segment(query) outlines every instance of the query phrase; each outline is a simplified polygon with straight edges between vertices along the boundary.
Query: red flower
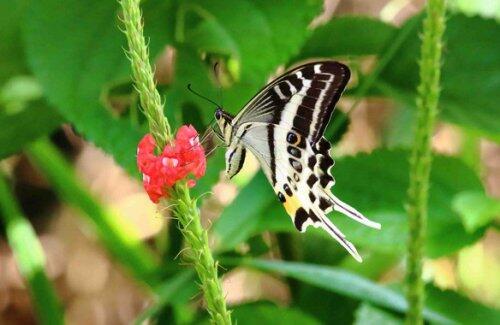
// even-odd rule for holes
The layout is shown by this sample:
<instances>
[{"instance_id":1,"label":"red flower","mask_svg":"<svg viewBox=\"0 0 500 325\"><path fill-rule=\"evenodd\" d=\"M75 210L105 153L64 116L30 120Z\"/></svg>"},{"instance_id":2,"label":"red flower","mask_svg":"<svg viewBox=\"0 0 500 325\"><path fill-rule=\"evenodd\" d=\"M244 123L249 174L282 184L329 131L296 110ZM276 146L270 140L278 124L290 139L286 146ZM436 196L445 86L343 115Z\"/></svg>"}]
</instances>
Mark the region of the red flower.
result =
<instances>
[{"instance_id":1,"label":"red flower","mask_svg":"<svg viewBox=\"0 0 500 325\"><path fill-rule=\"evenodd\" d=\"M143 175L143 185L150 198L154 203L158 203L161 197L168 197L168 191L175 183L191 174L197 179L201 177L205 174L206 166L206 161L204 149L199 142L198 133L191 125L188 126L184 125L178 131L173 145L166 145L161 154L157 156L154 152L156 145L153 137L149 134L145 135L138 145L137 158L138 167ZM189 187L193 187L196 183L194 179L190 179L186 182Z\"/></svg>"}]
</instances>

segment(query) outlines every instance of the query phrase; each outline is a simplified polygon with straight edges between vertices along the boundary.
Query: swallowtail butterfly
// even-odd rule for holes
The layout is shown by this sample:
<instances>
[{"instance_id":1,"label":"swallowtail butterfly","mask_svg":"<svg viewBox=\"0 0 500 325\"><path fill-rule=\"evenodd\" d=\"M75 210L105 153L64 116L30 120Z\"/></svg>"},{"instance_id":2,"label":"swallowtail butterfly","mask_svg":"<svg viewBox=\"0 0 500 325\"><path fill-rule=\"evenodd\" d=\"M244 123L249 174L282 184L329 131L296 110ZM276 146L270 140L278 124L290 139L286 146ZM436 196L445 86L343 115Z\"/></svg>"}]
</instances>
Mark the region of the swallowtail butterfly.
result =
<instances>
[{"instance_id":1,"label":"swallowtail butterfly","mask_svg":"<svg viewBox=\"0 0 500 325\"><path fill-rule=\"evenodd\" d=\"M322 228L342 245L357 261L362 260L353 244L346 239L344 234L325 216L331 211L335 210L369 227L380 229L381 225L368 219L355 209L340 200L330 191L335 182L329 169L335 164L330 155L331 145L323 136L333 111L350 77L350 72L347 66L336 61L320 61L302 65L282 75L270 83L252 98L235 117L219 108L214 113L221 137L227 146L227 151L225 156L227 177L231 178L239 172L243 165L247 150L255 155L277 196L292 219L295 226L300 232L304 232L309 225Z\"/></svg>"}]
</instances>

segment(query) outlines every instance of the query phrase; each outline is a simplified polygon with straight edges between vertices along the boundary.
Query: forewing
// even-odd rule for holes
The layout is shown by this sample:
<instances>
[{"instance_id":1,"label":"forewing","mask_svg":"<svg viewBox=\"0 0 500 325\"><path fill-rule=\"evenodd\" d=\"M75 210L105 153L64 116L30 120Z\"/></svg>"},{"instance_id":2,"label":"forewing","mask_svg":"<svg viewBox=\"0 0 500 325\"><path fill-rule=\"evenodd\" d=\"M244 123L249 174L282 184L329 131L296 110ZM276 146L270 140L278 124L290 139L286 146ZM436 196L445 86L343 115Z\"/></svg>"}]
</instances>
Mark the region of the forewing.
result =
<instances>
[{"instance_id":1,"label":"forewing","mask_svg":"<svg viewBox=\"0 0 500 325\"><path fill-rule=\"evenodd\" d=\"M333 112L334 108L344 89L350 77L350 72L347 66L335 61L319 61L300 66L288 72L269 84L256 95L242 110L235 118L233 122L236 127L249 122L261 122L282 125L292 128L314 144L321 138Z\"/></svg>"}]
</instances>

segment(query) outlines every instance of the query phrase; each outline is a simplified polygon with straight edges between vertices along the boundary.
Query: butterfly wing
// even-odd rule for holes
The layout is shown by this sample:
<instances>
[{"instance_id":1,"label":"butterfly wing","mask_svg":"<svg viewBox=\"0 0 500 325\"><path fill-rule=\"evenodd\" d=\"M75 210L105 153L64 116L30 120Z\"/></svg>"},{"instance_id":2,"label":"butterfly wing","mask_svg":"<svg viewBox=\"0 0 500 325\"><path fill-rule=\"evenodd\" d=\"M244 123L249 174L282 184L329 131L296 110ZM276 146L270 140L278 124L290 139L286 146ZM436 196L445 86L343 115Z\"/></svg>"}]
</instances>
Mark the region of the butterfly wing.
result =
<instances>
[{"instance_id":1,"label":"butterfly wing","mask_svg":"<svg viewBox=\"0 0 500 325\"><path fill-rule=\"evenodd\" d=\"M323 61L303 65L285 74L268 85L249 102L233 121L235 139L252 152L259 160L266 175L297 229L302 232L310 225L322 228L346 248L359 262L361 258L355 248L335 225L325 215L334 209L370 227L380 228L380 224L371 221L356 210L338 199L330 190L334 183L330 170L334 163L329 153L330 145L323 135L335 106L350 77L349 69L345 65L332 61Z\"/></svg>"},{"instance_id":2,"label":"butterfly wing","mask_svg":"<svg viewBox=\"0 0 500 325\"><path fill-rule=\"evenodd\" d=\"M356 210L340 200L330 192L330 188L334 184L334 180L330 173L330 168L335 164L329 154L330 146L327 140L322 138L314 146L306 140L300 134L278 125L256 122L250 122L244 125L246 131L240 139L242 144L255 155L260 162L266 176L272 185L275 192L290 216L295 226L299 231L304 232L309 225L322 228L341 244L356 260L362 261L353 244L348 241L345 236L325 215L334 209L348 216L361 223L374 228L380 228L379 224L369 220ZM267 135L272 127L275 138L289 138L279 146L270 147ZM295 137L289 136L291 132Z\"/></svg>"},{"instance_id":3,"label":"butterfly wing","mask_svg":"<svg viewBox=\"0 0 500 325\"><path fill-rule=\"evenodd\" d=\"M335 61L320 61L300 66L286 73L266 86L253 98L249 102L233 120L233 125L237 127L247 122L262 122L280 125L285 125L296 130L311 142L315 143L321 138L334 110L335 105L340 97L350 77L350 72L347 66Z\"/></svg>"}]
</instances>

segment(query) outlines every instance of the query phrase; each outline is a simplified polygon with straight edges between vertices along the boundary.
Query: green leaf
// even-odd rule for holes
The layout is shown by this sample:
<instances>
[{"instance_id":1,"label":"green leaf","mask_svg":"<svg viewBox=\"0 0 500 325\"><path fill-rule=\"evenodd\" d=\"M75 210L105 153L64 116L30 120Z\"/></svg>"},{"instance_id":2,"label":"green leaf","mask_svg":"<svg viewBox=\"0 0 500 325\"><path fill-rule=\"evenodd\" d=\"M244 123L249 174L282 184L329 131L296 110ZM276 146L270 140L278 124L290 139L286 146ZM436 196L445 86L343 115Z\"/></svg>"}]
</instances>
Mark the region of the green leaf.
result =
<instances>
[{"instance_id":1,"label":"green leaf","mask_svg":"<svg viewBox=\"0 0 500 325\"><path fill-rule=\"evenodd\" d=\"M194 270L187 270L189 271L181 272L173 276L163 283L159 285L154 289L156 300L153 306L147 309L137 317L134 323L137 325L144 324L149 319L153 318L161 312L161 310L169 304L178 300L178 293L184 291L188 288L189 294L190 296L194 293L190 290L194 283Z\"/></svg>"},{"instance_id":2,"label":"green leaf","mask_svg":"<svg viewBox=\"0 0 500 325\"><path fill-rule=\"evenodd\" d=\"M83 1L71 0L62 2L55 0L32 1L25 22L25 41L29 62L36 76L42 85L50 103L88 139L113 155L116 160L132 174L137 174L135 158L136 147L142 132L129 122L112 116L111 112L103 107L100 97L106 85L129 79L129 62L124 54L125 38L118 27L120 23L117 17L118 9L118 1ZM150 51L153 58L171 38L173 17L169 17L170 2L157 0L145 2L143 6L147 36L151 39Z\"/></svg>"},{"instance_id":3,"label":"green leaf","mask_svg":"<svg viewBox=\"0 0 500 325\"><path fill-rule=\"evenodd\" d=\"M182 107L184 102L193 102L206 109L210 108L207 113L207 121L212 118L213 108L186 91L186 84L191 83L196 90L209 96L216 94L216 90L208 75L212 69L211 62L202 62L200 53L229 55L230 64L239 72L234 77L233 86L224 90L224 106L230 113L235 113L262 87L269 76L280 64L284 64L299 50L309 33L307 27L310 22L320 11L321 1L305 1L295 0L287 2L250 1L246 0L229 2L221 0L213 1L198 1L190 2L184 9L181 5L180 13L184 20L203 19L193 28L185 31L186 36L176 40L176 48L181 49L177 56L178 69L174 83L167 94L167 100L175 107ZM291 18L295 24L288 24ZM194 35L192 39L186 35Z\"/></svg>"},{"instance_id":4,"label":"green leaf","mask_svg":"<svg viewBox=\"0 0 500 325\"><path fill-rule=\"evenodd\" d=\"M352 324L354 319L354 313L359 302L355 299L347 297L341 294L337 293L303 282L292 279L289 282L297 287L296 292L292 297L292 306L297 307L311 315L313 315L324 324ZM317 298L321 296L321 300Z\"/></svg>"},{"instance_id":5,"label":"green leaf","mask_svg":"<svg viewBox=\"0 0 500 325\"><path fill-rule=\"evenodd\" d=\"M135 230L131 224L127 223L125 219L121 218L108 208L104 207L83 186L76 177L74 171L57 150L49 141L43 139L35 142L27 148L27 153L30 159L52 185L54 189L61 198L77 209L94 225L98 235L106 247L114 256L117 260L130 270L137 280L152 286L157 283L158 264L151 252L141 243Z\"/></svg>"},{"instance_id":6,"label":"green leaf","mask_svg":"<svg viewBox=\"0 0 500 325\"><path fill-rule=\"evenodd\" d=\"M500 141L497 122L500 118L500 108L497 104L500 100L500 80L496 77L500 72L500 59L497 41L500 37L500 25L496 21L474 17L470 18L457 14L451 16L447 21L445 36L445 58L442 69L442 91L440 99L441 118L445 120L473 130L492 139ZM418 73L417 56L420 43L418 32L414 32L402 45L381 74L378 85L387 94L408 104L414 106L415 91L418 83Z\"/></svg>"},{"instance_id":7,"label":"green leaf","mask_svg":"<svg viewBox=\"0 0 500 325\"><path fill-rule=\"evenodd\" d=\"M357 55L358 56L379 54L394 37L398 30L397 28L374 18L359 16L342 16L333 18L325 24L317 27L302 48L296 60L301 60L309 58Z\"/></svg>"},{"instance_id":8,"label":"green leaf","mask_svg":"<svg viewBox=\"0 0 500 325\"><path fill-rule=\"evenodd\" d=\"M262 0L251 1L259 8L266 20L269 27L273 45L273 49L269 49L266 53L272 52L276 57L278 64L286 63L290 57L295 56L303 46L311 33L308 27L314 17L321 13L323 1L311 0L304 1L300 0L296 0L281 2ZM261 47L256 54L261 53Z\"/></svg>"},{"instance_id":9,"label":"green leaf","mask_svg":"<svg viewBox=\"0 0 500 325\"><path fill-rule=\"evenodd\" d=\"M211 104L188 91L187 85L191 84L194 90L207 96L212 98L215 93L215 89L209 77L210 70L208 66L203 63L200 59L199 53L193 48L183 45L179 45L176 49L176 53L175 80L166 92L166 99L167 115L170 121L176 121L181 124L189 122L182 113L186 107L193 106L201 108L203 122L207 125L213 117L213 113L216 108Z\"/></svg>"},{"instance_id":10,"label":"green leaf","mask_svg":"<svg viewBox=\"0 0 500 325\"><path fill-rule=\"evenodd\" d=\"M238 55L238 47L233 38L229 35L227 30L215 19L212 17L208 17L207 19L203 20L195 27L186 32L186 38L192 48L196 49L200 52L216 53L219 54L234 55Z\"/></svg>"},{"instance_id":11,"label":"green leaf","mask_svg":"<svg viewBox=\"0 0 500 325\"><path fill-rule=\"evenodd\" d=\"M238 46L238 51L241 68L242 81L246 82L262 84L270 72L280 64L285 63L290 56L299 49L307 34L307 27L311 20L319 13L321 6L321 1L306 1L294 0L290 2L278 2L270 3L264 0L252 1L236 1L230 2L220 0L216 1L199 1L200 5L207 11L211 13L227 31ZM254 92L256 89L250 89L245 93ZM262 55L262 49L266 49L265 55ZM293 24L288 23L293 16Z\"/></svg>"},{"instance_id":12,"label":"green leaf","mask_svg":"<svg viewBox=\"0 0 500 325\"><path fill-rule=\"evenodd\" d=\"M500 318L500 310L487 307L476 302L472 301L468 298L450 290L442 290L433 286L427 285L426 288L426 305L437 313L445 315L459 324L495 324Z\"/></svg>"},{"instance_id":13,"label":"green leaf","mask_svg":"<svg viewBox=\"0 0 500 325\"><path fill-rule=\"evenodd\" d=\"M403 325L403 320L398 318L392 314L388 312L378 308L374 307L367 303L363 303L356 312L356 319L354 323L356 325L369 325L373 324L396 325Z\"/></svg>"},{"instance_id":14,"label":"green leaf","mask_svg":"<svg viewBox=\"0 0 500 325\"><path fill-rule=\"evenodd\" d=\"M15 114L9 115L0 115L0 143L3 143L0 147L0 160L23 149L26 144L40 137L50 133L63 122L61 116L52 108L41 102L38 102L31 105L27 108Z\"/></svg>"},{"instance_id":15,"label":"green leaf","mask_svg":"<svg viewBox=\"0 0 500 325\"><path fill-rule=\"evenodd\" d=\"M259 173L258 176L254 177L249 184L242 189L237 197L230 206L226 207L213 227L213 233L218 244L217 249L223 251L232 248L249 237L260 220L255 216L265 214L270 204L269 198L276 200L274 192L263 174Z\"/></svg>"},{"instance_id":16,"label":"green leaf","mask_svg":"<svg viewBox=\"0 0 500 325\"><path fill-rule=\"evenodd\" d=\"M297 324L312 325L321 324L318 320L296 308L288 308L280 307L270 303L258 302L260 303L254 303L237 306L232 310L232 317L235 323L242 325L249 325L257 323L261 325L282 325Z\"/></svg>"},{"instance_id":17,"label":"green leaf","mask_svg":"<svg viewBox=\"0 0 500 325\"><path fill-rule=\"evenodd\" d=\"M386 308L403 314L407 308L407 302L401 290L380 285L365 278L339 268L309 264L277 261L270 261L255 259L227 259L222 260L222 264L233 265L243 265L271 272L276 272L285 276L293 278L315 286L369 303L375 306ZM424 310L424 318L431 323L446 324L455 323L462 324L494 324L500 318L500 311L485 306L472 301L452 291L443 291L432 286L426 286L426 306Z\"/></svg>"},{"instance_id":18,"label":"green leaf","mask_svg":"<svg viewBox=\"0 0 500 325\"><path fill-rule=\"evenodd\" d=\"M333 193L356 208L366 216L382 224L382 230L376 230L363 226L336 212L330 215L331 219L354 244L382 253L403 253L407 240L407 218L404 206L408 184L408 153L403 150L377 150L370 154L360 154L356 156L338 159L333 171L336 181ZM428 235L426 249L428 256L435 258L452 253L463 247L471 244L482 236L484 229L479 229L472 233L468 233L463 226L460 217L452 209L452 201L456 194L469 190L483 191L480 181L472 170L456 158L436 156L433 163L429 203ZM274 195L264 194L260 197L254 198L246 193L239 195L228 208L232 213L224 212L218 222L224 223L226 229L219 229L220 240L226 248L233 247L251 236L267 230L274 231L296 231L285 211ZM263 174L258 174L251 183L256 185L248 192L261 191L267 193L271 188ZM241 213L241 206L257 206L252 212ZM328 236L321 229L308 229L308 232L316 232ZM232 227L234 236L225 231Z\"/></svg>"},{"instance_id":19,"label":"green leaf","mask_svg":"<svg viewBox=\"0 0 500 325\"><path fill-rule=\"evenodd\" d=\"M408 152L401 150L378 150L370 154L361 154L339 160L333 170L336 180L336 185L332 190L340 199L351 204L368 217L381 223L383 228L379 231L364 227L338 214L333 216L333 220L336 224L346 235L353 242L380 252L403 252L407 241L407 218L404 208L408 183ZM466 232L459 217L451 208L451 203L454 196L461 191L474 189L481 192L483 186L473 171L458 159L440 156L435 156L433 163L430 181L428 230L426 250L429 257L437 257L449 254L475 241L482 235L483 231L478 231L472 234Z\"/></svg>"},{"instance_id":20,"label":"green leaf","mask_svg":"<svg viewBox=\"0 0 500 325\"><path fill-rule=\"evenodd\" d=\"M255 259L223 259L221 263L232 265L242 265L251 267L270 272L275 272L333 292L364 301L399 312L404 312L407 308L407 303L403 294L395 290L377 284L369 280L339 268L292 262L270 261ZM441 323L451 323L449 315L440 314L429 308L424 309L424 317L428 320Z\"/></svg>"},{"instance_id":21,"label":"green leaf","mask_svg":"<svg viewBox=\"0 0 500 325\"><path fill-rule=\"evenodd\" d=\"M10 1L4 1L0 2L0 86L14 75L21 74L25 74L27 70L21 34L21 24L25 11L27 5L30 1L22 0L14 0Z\"/></svg>"},{"instance_id":22,"label":"green leaf","mask_svg":"<svg viewBox=\"0 0 500 325\"><path fill-rule=\"evenodd\" d=\"M466 191L457 194L453 200L453 209L462 219L465 229L469 232L473 232L489 223L496 218L500 216L500 200L486 196L484 192L474 191Z\"/></svg>"},{"instance_id":23,"label":"green leaf","mask_svg":"<svg viewBox=\"0 0 500 325\"><path fill-rule=\"evenodd\" d=\"M23 215L18 205L9 188L4 176L0 174L0 218L5 223L7 239L12 250L21 274L26 281L32 297L39 319L42 324L63 324L64 317L56 295L52 286L45 273L45 257L42 248L32 227Z\"/></svg>"}]
</instances>

